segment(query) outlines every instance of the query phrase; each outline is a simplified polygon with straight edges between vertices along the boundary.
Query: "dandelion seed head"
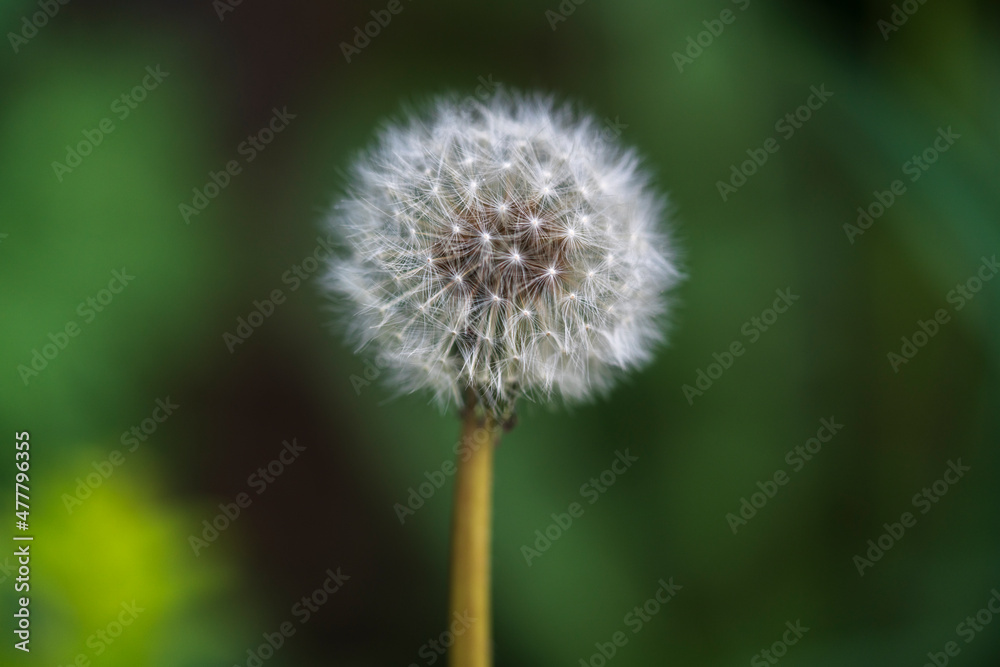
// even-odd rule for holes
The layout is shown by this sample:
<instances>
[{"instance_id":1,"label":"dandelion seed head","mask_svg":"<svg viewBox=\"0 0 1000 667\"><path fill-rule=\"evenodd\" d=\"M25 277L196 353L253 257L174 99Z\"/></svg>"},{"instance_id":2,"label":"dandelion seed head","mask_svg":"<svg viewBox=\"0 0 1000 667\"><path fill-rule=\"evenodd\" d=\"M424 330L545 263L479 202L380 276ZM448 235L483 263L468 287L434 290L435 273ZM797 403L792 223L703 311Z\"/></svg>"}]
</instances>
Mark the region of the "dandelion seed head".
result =
<instances>
[{"instance_id":1,"label":"dandelion seed head","mask_svg":"<svg viewBox=\"0 0 1000 667\"><path fill-rule=\"evenodd\" d=\"M460 404L465 390L472 389L489 410L508 414L517 398L582 400L609 389L622 372L645 364L663 335L668 290L681 279L672 242L661 229L666 200L654 190L635 153L606 140L594 119L544 97L504 92L478 103L439 99L427 113L387 127L353 165L348 191L329 216L329 226L342 237L347 252L331 260L325 283L335 297L349 305L352 338L361 347L372 345L390 368L400 391L431 390L441 405Z\"/></svg>"}]
</instances>

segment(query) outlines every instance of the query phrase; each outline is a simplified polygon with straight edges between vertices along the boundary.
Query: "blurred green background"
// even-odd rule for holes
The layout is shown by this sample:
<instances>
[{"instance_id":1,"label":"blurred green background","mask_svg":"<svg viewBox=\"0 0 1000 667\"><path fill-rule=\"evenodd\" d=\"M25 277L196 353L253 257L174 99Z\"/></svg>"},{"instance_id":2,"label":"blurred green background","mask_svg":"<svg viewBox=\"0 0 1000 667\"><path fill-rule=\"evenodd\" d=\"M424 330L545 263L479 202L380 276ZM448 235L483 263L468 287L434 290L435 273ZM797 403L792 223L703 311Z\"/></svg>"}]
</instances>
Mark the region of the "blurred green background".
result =
<instances>
[{"instance_id":1,"label":"blurred green background","mask_svg":"<svg viewBox=\"0 0 1000 667\"><path fill-rule=\"evenodd\" d=\"M1000 665L1000 619L968 629L1000 584L1000 281L985 282L970 301L953 293L1000 252L1000 12L989 2L758 2L410 2L366 43L357 36L389 3L39 2L6 0L0 14L0 242L3 447L4 540L13 534L14 432L31 433L31 654L13 650L14 546L0 552L3 664L73 665L430 665L444 660L431 644L445 631L450 478L401 524L396 511L451 458L459 423L418 396L393 399L391 387L362 383L374 360L346 349L308 259L323 245L322 212L337 197L346 167L386 118L443 90L472 95L483 82L550 91L581 103L641 151L670 200L689 279L678 291L670 344L604 401L570 410L528 404L498 451L495 502L495 640L497 665L763 665L894 665L925 665L930 653L962 667ZM910 360L894 367L887 358L942 308L948 318ZM771 137L780 148L724 200L718 187ZM844 427L803 466L786 457L831 418ZM847 228L899 179L906 189L860 236ZM634 613L670 578L683 588L637 632ZM789 135L781 120L807 102L812 85L834 93ZM601 494L584 488L626 450L638 460ZM959 460L970 469L934 504L917 498ZM764 331L756 325L781 288L800 299ZM910 161L933 145L940 129L960 136L923 171ZM267 146L243 143L270 123L276 110L293 116ZM241 335L237 325L276 289L284 300ZM548 527L574 501L585 511L565 532ZM860 576L857 561L880 539L891 547ZM195 198L234 159L237 166L210 199ZM798 621L810 630L784 653L785 623ZM701 371L718 376L701 396L683 392ZM726 369L710 367L737 340L746 349ZM899 539L882 536L906 511L916 519ZM735 523L743 499L763 504L745 524ZM608 660L599 651L620 631L628 641ZM523 547L547 547L528 564ZM784 487L767 484L779 470L788 476ZM302 597L325 601L305 613Z\"/></svg>"}]
</instances>

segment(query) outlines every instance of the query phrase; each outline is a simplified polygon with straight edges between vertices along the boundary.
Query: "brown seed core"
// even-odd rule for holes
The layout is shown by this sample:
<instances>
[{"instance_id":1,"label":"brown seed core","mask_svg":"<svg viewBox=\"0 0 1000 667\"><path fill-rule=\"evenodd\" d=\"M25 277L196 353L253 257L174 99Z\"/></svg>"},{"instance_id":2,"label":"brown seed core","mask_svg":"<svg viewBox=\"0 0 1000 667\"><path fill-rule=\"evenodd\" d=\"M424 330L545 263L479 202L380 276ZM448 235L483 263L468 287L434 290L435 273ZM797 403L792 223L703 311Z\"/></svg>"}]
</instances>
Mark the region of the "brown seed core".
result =
<instances>
[{"instance_id":1,"label":"brown seed core","mask_svg":"<svg viewBox=\"0 0 1000 667\"><path fill-rule=\"evenodd\" d=\"M430 248L433 269L446 287L483 303L498 297L508 303L514 303L524 307L546 294L555 294L558 287L565 282L570 264L567 247L553 233L554 218L535 201L509 203L505 211L480 207L470 210L454 210L450 229L443 231Z\"/></svg>"}]
</instances>

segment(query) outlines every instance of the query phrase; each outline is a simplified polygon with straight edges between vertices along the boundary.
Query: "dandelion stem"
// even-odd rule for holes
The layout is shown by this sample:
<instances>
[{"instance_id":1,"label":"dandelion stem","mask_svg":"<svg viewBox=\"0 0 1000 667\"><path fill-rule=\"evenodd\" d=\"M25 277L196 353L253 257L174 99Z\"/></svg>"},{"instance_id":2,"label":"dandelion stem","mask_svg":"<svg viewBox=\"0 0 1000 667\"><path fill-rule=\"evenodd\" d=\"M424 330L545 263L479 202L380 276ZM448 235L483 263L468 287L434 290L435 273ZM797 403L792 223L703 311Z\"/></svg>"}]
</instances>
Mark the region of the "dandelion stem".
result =
<instances>
[{"instance_id":1,"label":"dandelion stem","mask_svg":"<svg viewBox=\"0 0 1000 667\"><path fill-rule=\"evenodd\" d=\"M490 562L492 499L493 451L502 430L493 417L477 408L475 399L470 399L466 406L462 431L462 445L458 452L451 534L450 611L449 623L464 618L472 621L467 629L455 635L448 664L452 667L490 667L492 663Z\"/></svg>"}]
</instances>

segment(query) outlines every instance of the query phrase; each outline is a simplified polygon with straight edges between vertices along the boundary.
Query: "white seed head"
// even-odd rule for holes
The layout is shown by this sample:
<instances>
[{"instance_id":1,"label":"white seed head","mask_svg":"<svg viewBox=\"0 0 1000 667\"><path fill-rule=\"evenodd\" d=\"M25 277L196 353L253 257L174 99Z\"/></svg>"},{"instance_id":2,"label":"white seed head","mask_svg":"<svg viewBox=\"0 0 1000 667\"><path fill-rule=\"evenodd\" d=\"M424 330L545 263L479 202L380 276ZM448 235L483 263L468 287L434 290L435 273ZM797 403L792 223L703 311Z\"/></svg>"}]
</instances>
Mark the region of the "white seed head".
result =
<instances>
[{"instance_id":1,"label":"white seed head","mask_svg":"<svg viewBox=\"0 0 1000 667\"><path fill-rule=\"evenodd\" d=\"M490 411L508 415L517 397L583 399L608 388L622 371L645 363L661 337L667 290L681 278L670 241L659 229L665 207L664 198L654 191L634 152L607 141L593 119L543 97L502 92L483 102L438 99L428 114L384 128L374 145L354 163L347 195L335 206L328 223L344 240L348 254L332 260L325 284L350 306L352 334L359 346L374 345L404 392L430 388L441 404L460 403L464 392L471 388Z\"/></svg>"}]
</instances>

